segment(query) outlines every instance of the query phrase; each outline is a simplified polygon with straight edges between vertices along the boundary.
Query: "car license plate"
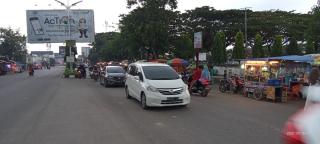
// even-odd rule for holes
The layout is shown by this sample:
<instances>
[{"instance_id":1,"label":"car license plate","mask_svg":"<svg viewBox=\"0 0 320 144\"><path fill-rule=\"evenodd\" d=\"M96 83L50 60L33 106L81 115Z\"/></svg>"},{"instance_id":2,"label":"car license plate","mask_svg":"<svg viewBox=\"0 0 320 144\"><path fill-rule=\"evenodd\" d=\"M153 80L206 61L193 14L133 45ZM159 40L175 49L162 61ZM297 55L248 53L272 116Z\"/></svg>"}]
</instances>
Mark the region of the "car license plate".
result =
<instances>
[{"instance_id":1,"label":"car license plate","mask_svg":"<svg viewBox=\"0 0 320 144\"><path fill-rule=\"evenodd\" d=\"M167 100L179 100L179 98L177 97L168 97Z\"/></svg>"}]
</instances>

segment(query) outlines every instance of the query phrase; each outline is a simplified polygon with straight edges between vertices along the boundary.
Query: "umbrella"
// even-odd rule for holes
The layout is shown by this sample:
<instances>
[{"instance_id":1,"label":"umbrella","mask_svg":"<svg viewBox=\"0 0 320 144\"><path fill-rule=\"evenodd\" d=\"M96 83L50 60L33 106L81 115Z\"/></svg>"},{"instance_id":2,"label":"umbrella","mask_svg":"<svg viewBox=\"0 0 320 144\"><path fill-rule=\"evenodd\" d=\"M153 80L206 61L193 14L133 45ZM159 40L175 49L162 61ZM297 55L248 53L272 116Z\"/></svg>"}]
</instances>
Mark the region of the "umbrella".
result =
<instances>
[{"instance_id":1,"label":"umbrella","mask_svg":"<svg viewBox=\"0 0 320 144\"><path fill-rule=\"evenodd\" d=\"M188 66L189 65L188 61L178 58L177 58L170 60L166 63L172 66Z\"/></svg>"}]
</instances>

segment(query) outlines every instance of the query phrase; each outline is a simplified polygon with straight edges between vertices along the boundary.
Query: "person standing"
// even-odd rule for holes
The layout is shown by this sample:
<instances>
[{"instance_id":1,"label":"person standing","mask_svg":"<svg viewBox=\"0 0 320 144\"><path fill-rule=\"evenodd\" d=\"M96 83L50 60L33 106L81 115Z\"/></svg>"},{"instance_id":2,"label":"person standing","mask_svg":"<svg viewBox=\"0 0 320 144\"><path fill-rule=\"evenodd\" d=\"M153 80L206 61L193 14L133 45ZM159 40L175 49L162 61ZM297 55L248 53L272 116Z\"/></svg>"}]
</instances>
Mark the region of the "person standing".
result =
<instances>
[{"instance_id":1,"label":"person standing","mask_svg":"<svg viewBox=\"0 0 320 144\"><path fill-rule=\"evenodd\" d=\"M319 96L320 91L320 87L319 83L318 79L319 81L320 72L318 68L314 68L310 73L309 78L310 86L308 88L307 92L307 96L305 106L305 110L313 104L316 103L320 103L320 94Z\"/></svg>"}]
</instances>

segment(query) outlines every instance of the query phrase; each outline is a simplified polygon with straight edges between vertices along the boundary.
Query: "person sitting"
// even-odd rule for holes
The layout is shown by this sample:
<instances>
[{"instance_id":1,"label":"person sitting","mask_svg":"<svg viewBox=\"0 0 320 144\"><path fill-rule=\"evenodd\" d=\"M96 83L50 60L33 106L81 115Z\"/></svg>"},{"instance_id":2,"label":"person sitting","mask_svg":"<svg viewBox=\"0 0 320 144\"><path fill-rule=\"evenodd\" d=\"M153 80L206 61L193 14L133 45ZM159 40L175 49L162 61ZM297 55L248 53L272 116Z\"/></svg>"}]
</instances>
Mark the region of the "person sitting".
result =
<instances>
[{"instance_id":1,"label":"person sitting","mask_svg":"<svg viewBox=\"0 0 320 144\"><path fill-rule=\"evenodd\" d=\"M193 72L192 76L192 80L189 87L189 90L191 90L191 89L196 83L197 89L199 85L199 79L201 78L203 67L201 64L200 66L197 67L199 68L195 68L197 69Z\"/></svg>"}]
</instances>

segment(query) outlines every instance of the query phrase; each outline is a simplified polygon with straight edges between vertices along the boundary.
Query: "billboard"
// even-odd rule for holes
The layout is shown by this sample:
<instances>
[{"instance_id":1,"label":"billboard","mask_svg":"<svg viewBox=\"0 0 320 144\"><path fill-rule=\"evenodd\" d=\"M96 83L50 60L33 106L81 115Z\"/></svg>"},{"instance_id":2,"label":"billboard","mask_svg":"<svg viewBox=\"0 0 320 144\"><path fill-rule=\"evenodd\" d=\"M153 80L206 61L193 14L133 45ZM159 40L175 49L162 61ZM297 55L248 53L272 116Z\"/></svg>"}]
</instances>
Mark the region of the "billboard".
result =
<instances>
[{"instance_id":1,"label":"billboard","mask_svg":"<svg viewBox=\"0 0 320 144\"><path fill-rule=\"evenodd\" d=\"M90 43L95 41L94 40L95 31L94 26L94 14L93 10L71 10L69 19L68 17L68 12L65 10L26 10L27 19L27 23L28 43L63 43L67 40L76 40L76 42Z\"/></svg>"},{"instance_id":2,"label":"billboard","mask_svg":"<svg viewBox=\"0 0 320 144\"><path fill-rule=\"evenodd\" d=\"M194 33L194 48L202 48L202 32L196 32L198 33Z\"/></svg>"}]
</instances>

